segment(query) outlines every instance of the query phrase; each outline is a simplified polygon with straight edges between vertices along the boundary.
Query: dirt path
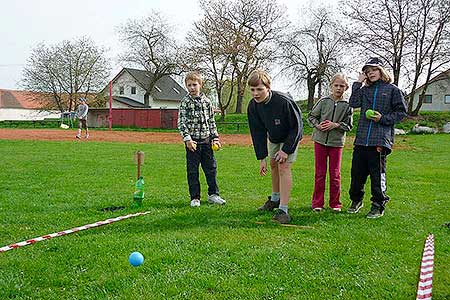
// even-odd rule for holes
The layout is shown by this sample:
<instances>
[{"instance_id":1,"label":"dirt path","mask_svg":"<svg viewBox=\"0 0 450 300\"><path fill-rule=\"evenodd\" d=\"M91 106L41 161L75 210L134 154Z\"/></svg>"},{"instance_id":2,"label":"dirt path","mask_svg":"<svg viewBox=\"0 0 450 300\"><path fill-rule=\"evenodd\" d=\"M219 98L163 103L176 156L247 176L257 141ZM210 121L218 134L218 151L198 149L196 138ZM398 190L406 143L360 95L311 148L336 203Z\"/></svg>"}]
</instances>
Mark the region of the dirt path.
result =
<instances>
[{"instance_id":1,"label":"dirt path","mask_svg":"<svg viewBox=\"0 0 450 300\"><path fill-rule=\"evenodd\" d=\"M150 143L181 143L181 139L179 134L170 132L144 132L122 131L102 131L90 130L90 136L89 141L112 142ZM71 141L75 140L76 130L42 129L0 129L0 139L23 140L38 140L61 141ZM222 134L220 136L223 144L234 145L251 145L251 139L249 134ZM310 136L305 136L301 144L311 143ZM82 142L86 141L83 137Z\"/></svg>"}]
</instances>

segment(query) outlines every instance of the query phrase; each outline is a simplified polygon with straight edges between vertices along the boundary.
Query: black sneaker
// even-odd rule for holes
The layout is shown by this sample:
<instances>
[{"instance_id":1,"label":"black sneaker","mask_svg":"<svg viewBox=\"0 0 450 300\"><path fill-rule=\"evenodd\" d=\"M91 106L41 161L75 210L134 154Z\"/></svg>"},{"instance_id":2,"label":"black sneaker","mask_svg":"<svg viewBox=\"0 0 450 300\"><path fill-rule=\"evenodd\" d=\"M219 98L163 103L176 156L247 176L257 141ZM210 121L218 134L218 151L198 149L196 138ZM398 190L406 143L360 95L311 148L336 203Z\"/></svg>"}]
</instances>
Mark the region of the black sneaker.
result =
<instances>
[{"instance_id":1,"label":"black sneaker","mask_svg":"<svg viewBox=\"0 0 450 300\"><path fill-rule=\"evenodd\" d=\"M262 206L257 209L260 211L273 211L274 209L279 207L280 203L280 201L271 201L271 196L268 196L268 200Z\"/></svg>"},{"instance_id":2,"label":"black sneaker","mask_svg":"<svg viewBox=\"0 0 450 300\"><path fill-rule=\"evenodd\" d=\"M347 212L353 214L355 214L359 212L359 211L363 206L363 202L361 201L352 201L352 203L350 207L351 208L348 208Z\"/></svg>"},{"instance_id":3,"label":"black sneaker","mask_svg":"<svg viewBox=\"0 0 450 300\"><path fill-rule=\"evenodd\" d=\"M274 221L278 222L282 224L288 224L291 220L290 216L287 213L280 209L278 209L272 219Z\"/></svg>"},{"instance_id":4,"label":"black sneaker","mask_svg":"<svg viewBox=\"0 0 450 300\"><path fill-rule=\"evenodd\" d=\"M376 203L372 203L371 209L369 213L367 214L367 218L372 219L382 217L384 214L384 208L380 206L380 205Z\"/></svg>"}]
</instances>

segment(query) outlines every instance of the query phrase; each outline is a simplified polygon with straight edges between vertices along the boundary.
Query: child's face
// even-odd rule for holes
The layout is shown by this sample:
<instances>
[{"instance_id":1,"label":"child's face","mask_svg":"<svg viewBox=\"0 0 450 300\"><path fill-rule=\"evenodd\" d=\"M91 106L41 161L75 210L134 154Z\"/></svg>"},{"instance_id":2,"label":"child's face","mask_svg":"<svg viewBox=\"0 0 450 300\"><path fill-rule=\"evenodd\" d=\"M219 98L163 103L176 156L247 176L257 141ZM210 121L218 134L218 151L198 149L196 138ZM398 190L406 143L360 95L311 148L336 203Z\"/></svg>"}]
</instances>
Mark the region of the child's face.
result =
<instances>
[{"instance_id":1,"label":"child's face","mask_svg":"<svg viewBox=\"0 0 450 300\"><path fill-rule=\"evenodd\" d=\"M194 97L198 97L200 95L201 85L198 81L194 80L187 80L186 82L186 86L190 95Z\"/></svg>"},{"instance_id":2,"label":"child's face","mask_svg":"<svg viewBox=\"0 0 450 300\"><path fill-rule=\"evenodd\" d=\"M380 79L381 79L381 72L379 68L375 67L367 67L365 71L363 72L365 73L367 77L370 82L374 82Z\"/></svg>"},{"instance_id":3,"label":"child's face","mask_svg":"<svg viewBox=\"0 0 450 300\"><path fill-rule=\"evenodd\" d=\"M342 99L344 92L348 89L348 85L347 84L344 80L340 78L336 78L331 85L331 92L334 99Z\"/></svg>"},{"instance_id":4,"label":"child's face","mask_svg":"<svg viewBox=\"0 0 450 300\"><path fill-rule=\"evenodd\" d=\"M257 103L260 103L267 99L267 96L268 98L270 92L270 88L266 87L263 83L261 83L257 86L250 86L250 89L252 96Z\"/></svg>"}]
</instances>

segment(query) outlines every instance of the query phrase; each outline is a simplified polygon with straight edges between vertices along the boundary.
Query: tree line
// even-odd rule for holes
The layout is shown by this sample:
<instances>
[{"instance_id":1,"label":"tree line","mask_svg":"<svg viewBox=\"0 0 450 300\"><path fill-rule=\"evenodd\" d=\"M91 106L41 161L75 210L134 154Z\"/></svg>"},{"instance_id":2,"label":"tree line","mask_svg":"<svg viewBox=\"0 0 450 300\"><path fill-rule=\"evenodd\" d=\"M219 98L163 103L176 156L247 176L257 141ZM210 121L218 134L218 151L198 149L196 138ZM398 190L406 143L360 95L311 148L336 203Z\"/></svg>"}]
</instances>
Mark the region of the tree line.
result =
<instances>
[{"instance_id":1,"label":"tree line","mask_svg":"<svg viewBox=\"0 0 450 300\"><path fill-rule=\"evenodd\" d=\"M439 72L449 68L450 62L450 0L443 0L344 0L334 7L318 5L303 8L296 22L289 21L286 7L273 0L231 0L199 0L201 14L183 41L175 40L174 33L176 29L162 13L154 11L148 15L137 19L131 19L118 27L117 34L123 46L119 59L123 63L149 71L154 75L145 88L150 92L158 80L164 76L179 75L192 70L197 70L204 74L209 84L208 89L216 99L223 118L228 110L241 114L245 108L246 83L250 73L257 68L271 70L287 81L293 82L294 88L307 91L307 104L308 110L326 92L328 79L336 72L350 73L358 69L369 56L377 56L384 60L392 71L395 84L405 91L409 115L417 115L421 107L430 79ZM50 93L61 110L71 109L78 95L97 92L105 86L109 77L110 65L106 57L106 49L97 46L88 37L64 42L54 45L39 44L32 52L23 73L23 86L29 90ZM416 87L425 82L417 103L413 103ZM61 100L61 93L69 94L69 104Z\"/></svg>"}]
</instances>

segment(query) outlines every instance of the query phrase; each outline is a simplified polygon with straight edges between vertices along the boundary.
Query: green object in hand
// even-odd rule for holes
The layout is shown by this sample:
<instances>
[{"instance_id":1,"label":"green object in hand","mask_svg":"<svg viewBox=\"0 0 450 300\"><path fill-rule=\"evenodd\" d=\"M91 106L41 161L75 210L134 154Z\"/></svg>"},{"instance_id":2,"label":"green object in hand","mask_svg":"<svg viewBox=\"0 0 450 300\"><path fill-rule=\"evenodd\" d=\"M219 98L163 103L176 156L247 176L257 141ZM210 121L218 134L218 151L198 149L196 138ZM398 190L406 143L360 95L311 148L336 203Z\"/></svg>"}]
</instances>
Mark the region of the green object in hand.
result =
<instances>
[{"instance_id":1,"label":"green object in hand","mask_svg":"<svg viewBox=\"0 0 450 300\"><path fill-rule=\"evenodd\" d=\"M370 119L374 117L376 115L374 110L368 109L368 111L367 109L365 113L366 117L366 118Z\"/></svg>"}]
</instances>

